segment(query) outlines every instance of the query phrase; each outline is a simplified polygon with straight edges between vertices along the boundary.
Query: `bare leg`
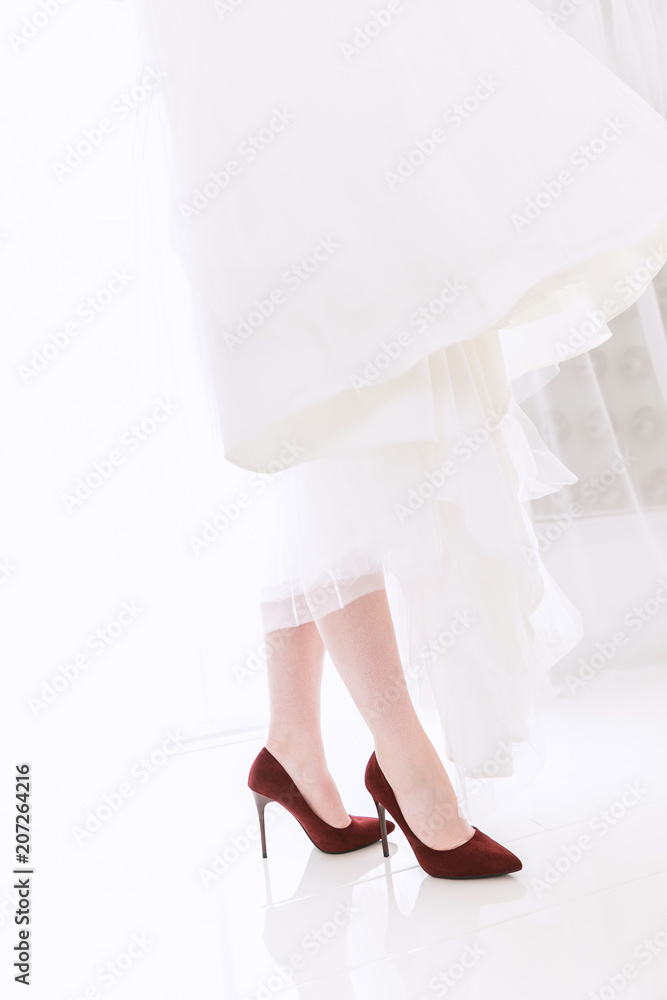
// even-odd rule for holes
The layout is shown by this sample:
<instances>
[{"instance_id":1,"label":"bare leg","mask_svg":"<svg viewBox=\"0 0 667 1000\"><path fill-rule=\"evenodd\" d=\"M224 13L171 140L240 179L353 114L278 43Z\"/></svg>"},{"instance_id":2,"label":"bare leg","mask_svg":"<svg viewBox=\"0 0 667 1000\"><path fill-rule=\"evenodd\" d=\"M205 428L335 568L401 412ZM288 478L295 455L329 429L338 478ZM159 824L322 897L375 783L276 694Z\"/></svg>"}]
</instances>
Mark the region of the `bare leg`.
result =
<instances>
[{"instance_id":1,"label":"bare leg","mask_svg":"<svg viewBox=\"0 0 667 1000\"><path fill-rule=\"evenodd\" d=\"M320 725L320 694L325 648L315 624L310 623L270 633L265 637L268 649L267 659L270 705L270 724L266 747L286 770L310 806L326 822L335 827L343 828L351 822L326 763Z\"/></svg>"},{"instance_id":2,"label":"bare leg","mask_svg":"<svg viewBox=\"0 0 667 1000\"><path fill-rule=\"evenodd\" d=\"M374 736L377 760L393 790L407 822L418 837L427 845L437 850L451 849L464 843L474 835L474 829L459 813L454 789L433 745L428 738L418 718L408 692L400 659L386 593L381 590L359 598L340 610L330 613L317 621L317 626L332 660Z\"/></svg>"}]
</instances>

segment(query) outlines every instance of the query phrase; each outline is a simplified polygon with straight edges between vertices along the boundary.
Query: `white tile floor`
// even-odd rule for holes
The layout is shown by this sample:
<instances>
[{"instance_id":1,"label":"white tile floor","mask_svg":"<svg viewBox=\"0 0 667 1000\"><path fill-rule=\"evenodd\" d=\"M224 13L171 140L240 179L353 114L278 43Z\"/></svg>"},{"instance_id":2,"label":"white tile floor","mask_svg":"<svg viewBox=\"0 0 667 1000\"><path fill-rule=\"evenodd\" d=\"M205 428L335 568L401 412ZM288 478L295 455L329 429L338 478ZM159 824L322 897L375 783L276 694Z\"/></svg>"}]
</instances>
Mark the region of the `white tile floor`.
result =
<instances>
[{"instance_id":1,"label":"white tile floor","mask_svg":"<svg viewBox=\"0 0 667 1000\"><path fill-rule=\"evenodd\" d=\"M245 784L247 769L261 745L261 739L175 755L82 845L75 844L70 827L112 787L96 785L84 763L64 769L56 754L49 788L66 820L42 836L37 899L43 919L34 944L40 960L33 996L94 1000L98 997L218 1000L418 1000L449 996L460 1000L611 1000L615 997L667 1000L667 667L644 667L602 675L576 698L554 701L541 714L549 744L546 766L529 787L484 816L483 829L520 855L525 869L515 877L461 882L431 879L421 871L401 833L391 834L392 858L383 860L380 844L337 858L318 853L293 819L277 807L268 832L268 861L251 833L255 806ZM333 716L328 699L327 741L344 725L346 740L332 747L331 764L351 813L373 809L362 784L369 739L350 704L342 698ZM1 932L4 954L13 935L5 920Z\"/></svg>"}]
</instances>

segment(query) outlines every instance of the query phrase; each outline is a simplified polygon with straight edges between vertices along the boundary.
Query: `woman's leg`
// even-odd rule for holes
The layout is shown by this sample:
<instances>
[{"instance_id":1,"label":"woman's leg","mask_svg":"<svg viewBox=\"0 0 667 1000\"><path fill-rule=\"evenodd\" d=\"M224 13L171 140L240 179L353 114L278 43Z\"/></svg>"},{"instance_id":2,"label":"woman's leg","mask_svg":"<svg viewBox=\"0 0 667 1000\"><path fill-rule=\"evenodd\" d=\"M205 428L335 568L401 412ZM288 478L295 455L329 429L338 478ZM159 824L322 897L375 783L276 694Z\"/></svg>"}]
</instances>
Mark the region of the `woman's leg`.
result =
<instances>
[{"instance_id":1,"label":"woman's leg","mask_svg":"<svg viewBox=\"0 0 667 1000\"><path fill-rule=\"evenodd\" d=\"M311 622L294 627L272 632L265 637L268 650L267 660L270 706L270 724L266 747L286 770L310 806L326 823L341 828L349 825L350 819L327 767L320 726L320 694L325 648L316 626Z\"/></svg>"},{"instance_id":2,"label":"woman's leg","mask_svg":"<svg viewBox=\"0 0 667 1000\"><path fill-rule=\"evenodd\" d=\"M436 751L421 725L408 692L396 642L386 591L379 590L354 601L342 609L329 614L316 621L319 632L336 667L373 734L378 762L394 792L406 820L416 835L427 845L438 850L456 847L470 839L475 831L459 814L455 791Z\"/></svg>"}]
</instances>

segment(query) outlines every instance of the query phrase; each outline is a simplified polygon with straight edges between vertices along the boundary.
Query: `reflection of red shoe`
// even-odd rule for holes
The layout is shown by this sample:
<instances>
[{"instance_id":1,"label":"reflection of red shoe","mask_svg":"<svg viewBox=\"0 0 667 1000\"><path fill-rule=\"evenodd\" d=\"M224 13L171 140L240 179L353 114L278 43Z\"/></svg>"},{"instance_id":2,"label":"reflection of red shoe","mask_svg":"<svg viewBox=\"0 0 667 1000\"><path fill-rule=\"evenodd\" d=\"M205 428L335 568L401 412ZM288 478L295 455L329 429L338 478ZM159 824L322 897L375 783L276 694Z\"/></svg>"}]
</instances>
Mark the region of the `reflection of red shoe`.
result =
<instances>
[{"instance_id":1,"label":"reflection of red shoe","mask_svg":"<svg viewBox=\"0 0 667 1000\"><path fill-rule=\"evenodd\" d=\"M385 825L385 808L390 812L404 833L421 867L432 877L458 879L492 877L519 871L523 867L519 858L476 828L473 837L466 843L450 850L436 850L425 845L413 832L406 822L392 790L378 764L376 757L373 752L366 768L365 783L376 804L381 826L384 857L389 856Z\"/></svg>"},{"instance_id":2,"label":"reflection of red shoe","mask_svg":"<svg viewBox=\"0 0 667 1000\"><path fill-rule=\"evenodd\" d=\"M274 801L284 806L298 821L315 846L325 853L342 854L362 848L380 840L381 836L380 823L376 818L351 816L351 823L342 829L330 826L311 809L286 771L267 749L263 748L251 766L247 784L253 792L258 809L263 857L267 858L264 815L264 809L269 802ZM394 830L394 824L387 823L387 829Z\"/></svg>"}]
</instances>

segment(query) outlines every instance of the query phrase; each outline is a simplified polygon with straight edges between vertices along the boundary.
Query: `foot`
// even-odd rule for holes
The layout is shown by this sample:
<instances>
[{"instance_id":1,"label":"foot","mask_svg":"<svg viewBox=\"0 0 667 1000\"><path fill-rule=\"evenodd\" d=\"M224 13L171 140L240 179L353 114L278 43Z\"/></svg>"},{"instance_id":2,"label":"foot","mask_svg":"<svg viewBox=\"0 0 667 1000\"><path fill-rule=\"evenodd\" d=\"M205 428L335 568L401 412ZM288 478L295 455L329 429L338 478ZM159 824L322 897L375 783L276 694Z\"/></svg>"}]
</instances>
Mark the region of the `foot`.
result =
<instances>
[{"instance_id":1,"label":"foot","mask_svg":"<svg viewBox=\"0 0 667 1000\"><path fill-rule=\"evenodd\" d=\"M395 795L398 804L408 824L417 837L427 846L435 850L451 850L464 844L474 836L475 830L459 812L455 791L445 769L432 744L428 740L413 753L398 755L393 747L376 747L377 761Z\"/></svg>"},{"instance_id":2,"label":"foot","mask_svg":"<svg viewBox=\"0 0 667 1000\"><path fill-rule=\"evenodd\" d=\"M317 816L332 827L342 829L350 825L351 819L344 806L337 788L327 766L322 752L303 748L288 747L275 740L266 740L266 748L287 772L307 803Z\"/></svg>"}]
</instances>

